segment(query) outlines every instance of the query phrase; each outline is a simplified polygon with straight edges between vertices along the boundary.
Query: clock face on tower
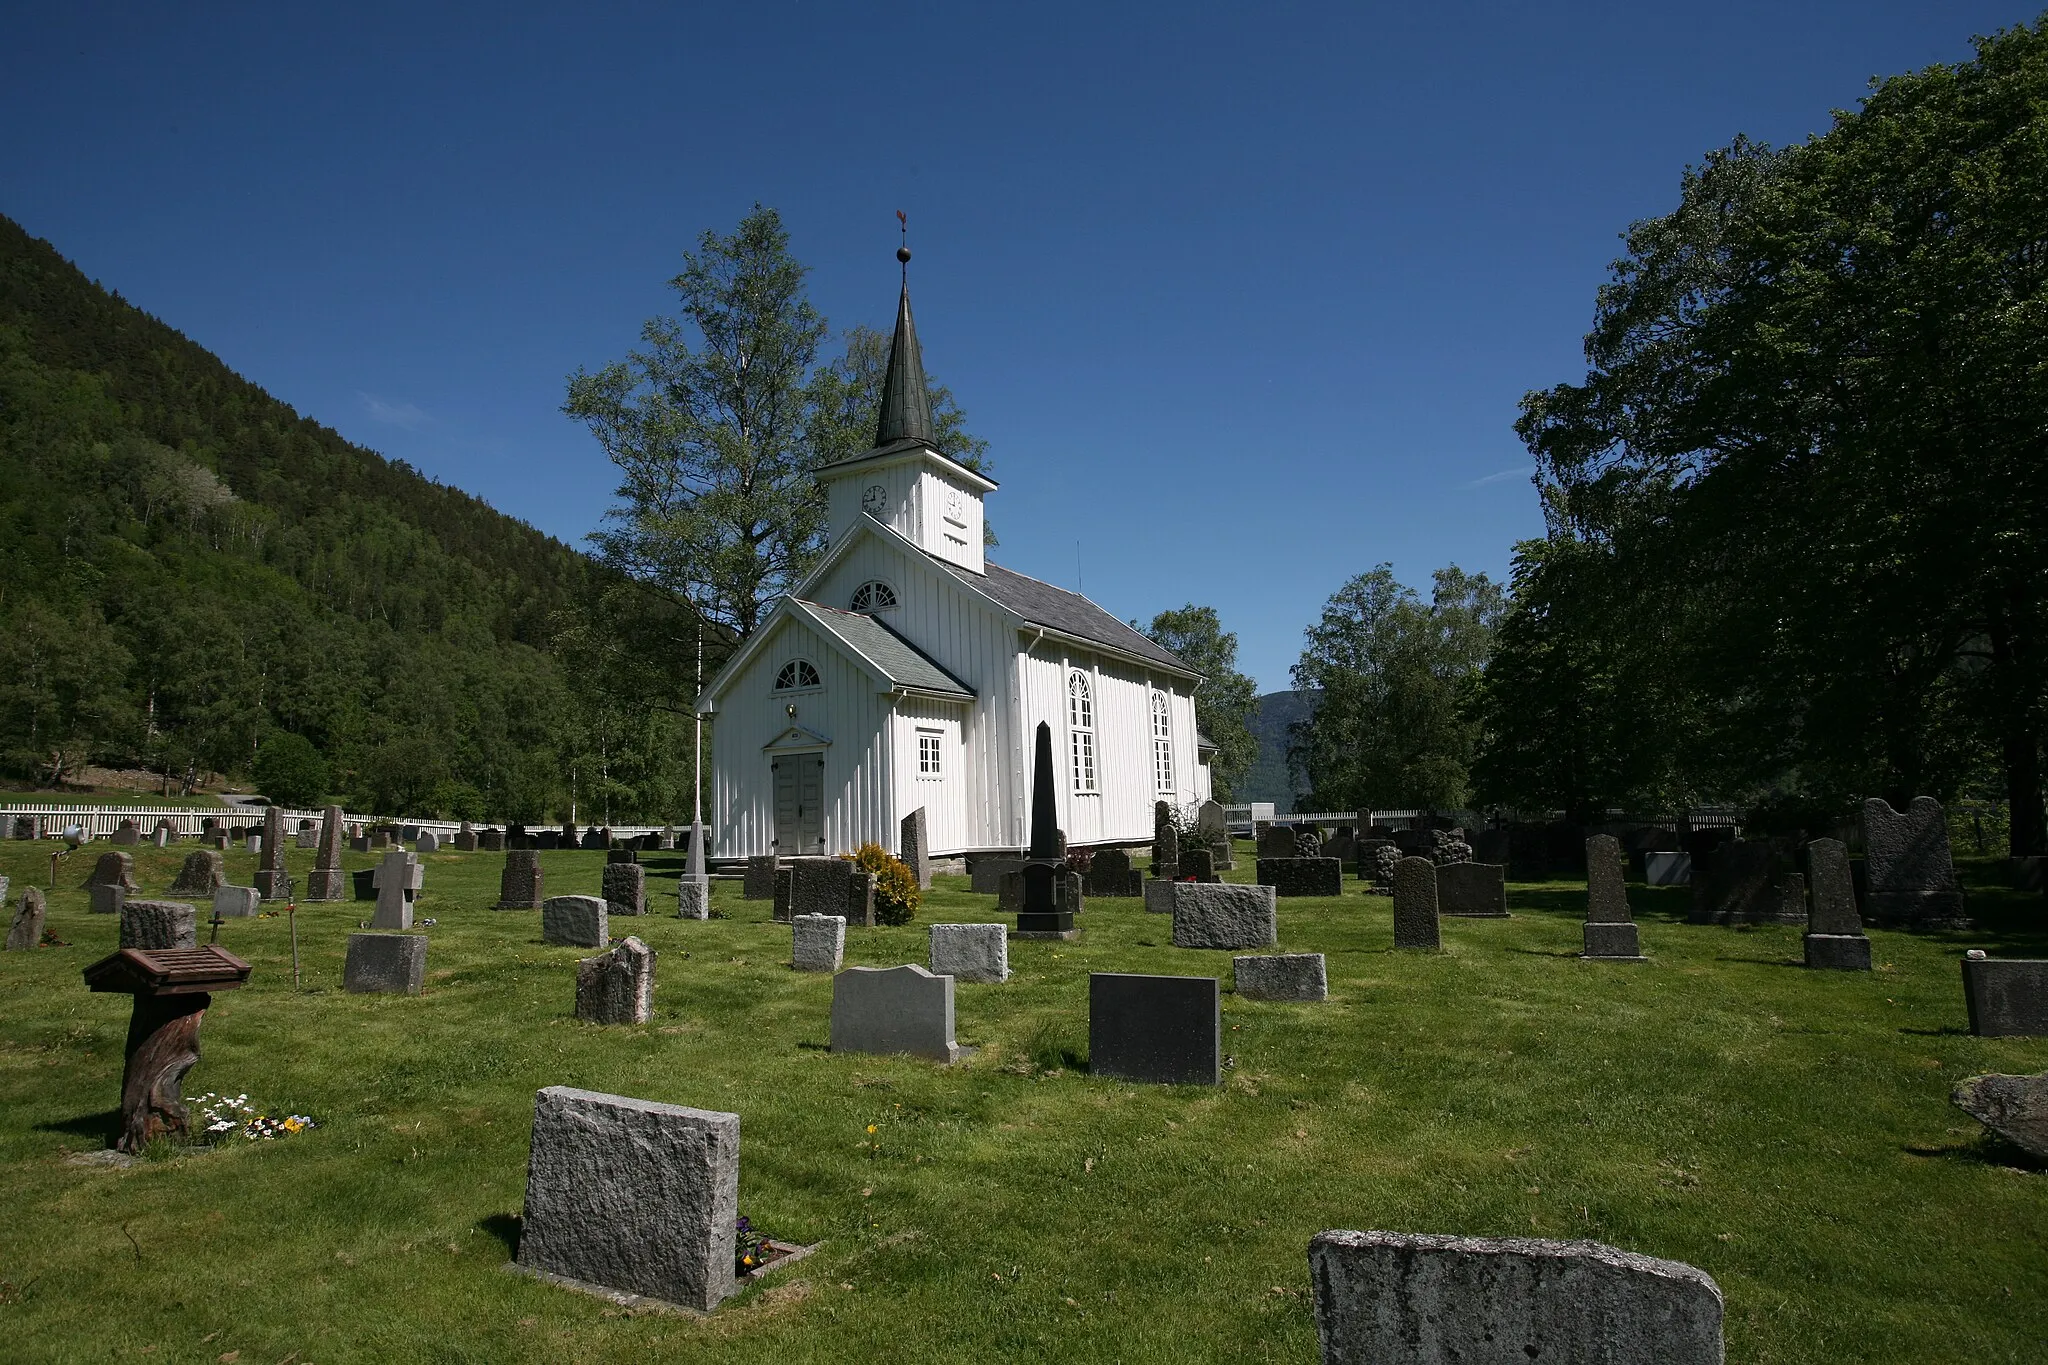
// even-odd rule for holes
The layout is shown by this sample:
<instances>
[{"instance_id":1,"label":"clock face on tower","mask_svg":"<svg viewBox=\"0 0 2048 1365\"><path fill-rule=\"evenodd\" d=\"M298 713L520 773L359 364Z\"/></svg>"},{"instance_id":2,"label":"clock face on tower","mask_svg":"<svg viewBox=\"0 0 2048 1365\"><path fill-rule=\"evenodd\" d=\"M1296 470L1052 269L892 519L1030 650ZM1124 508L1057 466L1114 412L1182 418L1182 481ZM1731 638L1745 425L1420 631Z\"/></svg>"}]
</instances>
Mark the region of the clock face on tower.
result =
<instances>
[{"instance_id":1,"label":"clock face on tower","mask_svg":"<svg viewBox=\"0 0 2048 1365\"><path fill-rule=\"evenodd\" d=\"M965 499L958 489L948 489L945 501L945 514L948 519L959 524L964 524L966 516Z\"/></svg>"},{"instance_id":2,"label":"clock face on tower","mask_svg":"<svg viewBox=\"0 0 2048 1365\"><path fill-rule=\"evenodd\" d=\"M868 486L863 493L861 501L862 511L880 518L886 508L888 495L885 487L878 484Z\"/></svg>"}]
</instances>

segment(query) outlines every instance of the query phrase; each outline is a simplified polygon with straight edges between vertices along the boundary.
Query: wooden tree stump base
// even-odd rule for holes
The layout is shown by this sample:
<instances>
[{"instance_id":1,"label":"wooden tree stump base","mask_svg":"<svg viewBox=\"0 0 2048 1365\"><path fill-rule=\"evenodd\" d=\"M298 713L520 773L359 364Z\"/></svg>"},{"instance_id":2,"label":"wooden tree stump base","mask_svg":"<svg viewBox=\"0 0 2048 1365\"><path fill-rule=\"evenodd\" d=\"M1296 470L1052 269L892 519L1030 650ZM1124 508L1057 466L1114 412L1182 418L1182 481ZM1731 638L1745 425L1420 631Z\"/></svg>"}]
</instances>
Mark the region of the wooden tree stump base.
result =
<instances>
[{"instance_id":1,"label":"wooden tree stump base","mask_svg":"<svg viewBox=\"0 0 2048 1365\"><path fill-rule=\"evenodd\" d=\"M180 1093L183 1077L200 1059L199 1029L211 995L202 992L161 996L136 995L128 1032L121 1105L122 1127L116 1146L121 1152L136 1153L157 1136L183 1134L189 1130L189 1118Z\"/></svg>"}]
</instances>

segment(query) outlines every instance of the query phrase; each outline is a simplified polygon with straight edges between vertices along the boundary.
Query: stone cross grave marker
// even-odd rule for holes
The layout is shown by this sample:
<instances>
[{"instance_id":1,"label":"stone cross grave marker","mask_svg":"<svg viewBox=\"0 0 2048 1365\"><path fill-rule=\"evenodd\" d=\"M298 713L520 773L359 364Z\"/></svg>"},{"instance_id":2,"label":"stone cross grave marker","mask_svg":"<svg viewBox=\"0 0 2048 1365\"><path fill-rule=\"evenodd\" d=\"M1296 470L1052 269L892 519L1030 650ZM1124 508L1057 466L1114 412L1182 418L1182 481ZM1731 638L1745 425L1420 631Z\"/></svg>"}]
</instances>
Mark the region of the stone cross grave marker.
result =
<instances>
[{"instance_id":1,"label":"stone cross grave marker","mask_svg":"<svg viewBox=\"0 0 2048 1365\"><path fill-rule=\"evenodd\" d=\"M387 852L376 870L376 907L372 921L372 928L387 930L406 930L411 928L415 895L423 887L423 868L416 856L400 849Z\"/></svg>"}]
</instances>

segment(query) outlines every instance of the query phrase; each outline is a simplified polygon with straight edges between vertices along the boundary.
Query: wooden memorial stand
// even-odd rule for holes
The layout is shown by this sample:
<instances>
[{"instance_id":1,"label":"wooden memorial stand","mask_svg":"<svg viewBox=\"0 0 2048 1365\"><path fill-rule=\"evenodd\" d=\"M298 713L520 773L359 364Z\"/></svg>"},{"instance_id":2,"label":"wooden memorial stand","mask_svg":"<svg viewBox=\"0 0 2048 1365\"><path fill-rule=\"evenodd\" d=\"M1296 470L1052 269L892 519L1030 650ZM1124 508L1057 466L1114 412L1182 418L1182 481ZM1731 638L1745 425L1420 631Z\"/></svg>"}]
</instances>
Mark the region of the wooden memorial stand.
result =
<instances>
[{"instance_id":1,"label":"wooden memorial stand","mask_svg":"<svg viewBox=\"0 0 2048 1365\"><path fill-rule=\"evenodd\" d=\"M86 983L93 992L131 993L134 1001L127 1040L121 1106L122 1129L116 1145L119 1151L134 1153L159 1134L186 1132L189 1120L179 1092L183 1076L199 1059L198 1031L212 991L237 989L247 981L253 968L217 946L164 949L124 949L83 969Z\"/></svg>"}]
</instances>

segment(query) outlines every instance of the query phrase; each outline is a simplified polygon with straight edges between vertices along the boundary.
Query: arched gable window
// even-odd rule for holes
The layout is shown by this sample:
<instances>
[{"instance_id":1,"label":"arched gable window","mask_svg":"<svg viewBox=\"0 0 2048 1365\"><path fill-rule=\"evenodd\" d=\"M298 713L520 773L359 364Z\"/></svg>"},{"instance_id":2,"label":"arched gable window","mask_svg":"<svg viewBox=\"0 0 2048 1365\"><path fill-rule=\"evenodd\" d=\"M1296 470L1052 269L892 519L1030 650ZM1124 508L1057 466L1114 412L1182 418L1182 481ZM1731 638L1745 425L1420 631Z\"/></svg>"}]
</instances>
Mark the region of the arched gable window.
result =
<instances>
[{"instance_id":1,"label":"arched gable window","mask_svg":"<svg viewBox=\"0 0 2048 1365\"><path fill-rule=\"evenodd\" d=\"M1165 693L1155 690L1151 696L1151 727L1156 789L1161 792L1175 791L1169 703Z\"/></svg>"},{"instance_id":2,"label":"arched gable window","mask_svg":"<svg viewBox=\"0 0 2048 1365\"><path fill-rule=\"evenodd\" d=\"M1094 739L1094 710L1091 687L1086 674L1079 670L1070 672L1069 693L1071 751L1074 791L1081 793L1092 793L1098 791Z\"/></svg>"},{"instance_id":3,"label":"arched gable window","mask_svg":"<svg viewBox=\"0 0 2048 1365\"><path fill-rule=\"evenodd\" d=\"M775 691L786 691L818 688L822 685L818 672L808 660L796 659L785 664L777 674L774 684Z\"/></svg>"},{"instance_id":4,"label":"arched gable window","mask_svg":"<svg viewBox=\"0 0 2048 1365\"><path fill-rule=\"evenodd\" d=\"M871 580L861 584L853 593L850 603L851 610L862 613L870 613L897 608L899 604L897 596L890 584L880 580Z\"/></svg>"}]
</instances>

